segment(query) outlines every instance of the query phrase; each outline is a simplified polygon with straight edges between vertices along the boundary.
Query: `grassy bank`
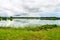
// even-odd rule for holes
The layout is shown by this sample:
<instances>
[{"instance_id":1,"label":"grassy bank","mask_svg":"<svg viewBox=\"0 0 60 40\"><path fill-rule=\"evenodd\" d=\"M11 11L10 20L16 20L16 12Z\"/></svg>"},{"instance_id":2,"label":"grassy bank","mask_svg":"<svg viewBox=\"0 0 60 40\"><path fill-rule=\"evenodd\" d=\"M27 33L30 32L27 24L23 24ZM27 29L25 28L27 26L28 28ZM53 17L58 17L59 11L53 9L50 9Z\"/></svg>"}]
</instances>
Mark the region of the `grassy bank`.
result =
<instances>
[{"instance_id":1,"label":"grassy bank","mask_svg":"<svg viewBox=\"0 0 60 40\"><path fill-rule=\"evenodd\" d=\"M0 27L0 40L60 40L60 26L56 25L41 25L43 26L37 25L36 27L36 24L33 28L33 26L29 26L22 28L21 27L17 28L5 27Z\"/></svg>"}]
</instances>

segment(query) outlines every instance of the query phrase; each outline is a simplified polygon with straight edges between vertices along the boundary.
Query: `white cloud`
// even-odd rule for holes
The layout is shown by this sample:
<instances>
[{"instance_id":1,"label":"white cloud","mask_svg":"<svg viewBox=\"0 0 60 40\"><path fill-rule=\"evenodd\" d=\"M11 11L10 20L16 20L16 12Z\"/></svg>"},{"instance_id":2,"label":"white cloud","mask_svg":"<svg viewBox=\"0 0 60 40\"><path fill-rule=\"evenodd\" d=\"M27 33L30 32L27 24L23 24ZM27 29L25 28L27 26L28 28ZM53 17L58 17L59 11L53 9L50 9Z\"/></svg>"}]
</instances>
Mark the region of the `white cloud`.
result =
<instances>
[{"instance_id":1,"label":"white cloud","mask_svg":"<svg viewBox=\"0 0 60 40\"><path fill-rule=\"evenodd\" d=\"M56 9L57 5L59 5L60 4L60 0L0 0L0 12L4 12L10 16L15 14L16 13L22 13L20 12L24 13L28 13L29 15L33 13L41 13L50 12L54 12Z\"/></svg>"}]
</instances>

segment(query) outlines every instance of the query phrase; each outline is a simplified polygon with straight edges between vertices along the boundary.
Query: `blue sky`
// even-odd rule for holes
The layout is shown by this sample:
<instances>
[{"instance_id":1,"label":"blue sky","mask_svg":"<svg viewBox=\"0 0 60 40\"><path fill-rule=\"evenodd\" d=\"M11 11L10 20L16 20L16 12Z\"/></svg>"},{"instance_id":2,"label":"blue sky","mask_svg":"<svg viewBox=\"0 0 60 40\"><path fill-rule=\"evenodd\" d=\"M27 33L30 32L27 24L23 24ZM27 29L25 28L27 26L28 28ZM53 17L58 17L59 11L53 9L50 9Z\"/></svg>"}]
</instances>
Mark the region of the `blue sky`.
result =
<instances>
[{"instance_id":1,"label":"blue sky","mask_svg":"<svg viewBox=\"0 0 60 40\"><path fill-rule=\"evenodd\" d=\"M3 16L8 16L6 15L11 16L18 15L19 13L20 16L53 16L60 17L60 0L0 0L0 15ZM22 14L23 14L24 15L22 15ZM25 15L25 14L26 14L27 15Z\"/></svg>"}]
</instances>

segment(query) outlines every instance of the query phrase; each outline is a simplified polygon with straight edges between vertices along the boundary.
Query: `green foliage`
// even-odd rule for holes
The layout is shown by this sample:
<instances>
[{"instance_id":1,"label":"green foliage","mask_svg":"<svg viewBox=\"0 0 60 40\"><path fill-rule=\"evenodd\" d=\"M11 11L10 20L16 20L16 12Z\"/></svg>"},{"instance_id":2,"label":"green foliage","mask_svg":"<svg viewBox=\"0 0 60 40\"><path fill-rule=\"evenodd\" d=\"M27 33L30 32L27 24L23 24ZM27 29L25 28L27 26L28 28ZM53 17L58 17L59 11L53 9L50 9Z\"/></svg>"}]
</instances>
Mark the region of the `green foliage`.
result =
<instances>
[{"instance_id":1,"label":"green foliage","mask_svg":"<svg viewBox=\"0 0 60 40\"><path fill-rule=\"evenodd\" d=\"M42 26L38 25L36 26L30 26L22 28L21 27L19 28L15 28L8 26L10 27L0 27L0 40L60 40L60 26L54 25L44 25ZM52 29L49 28L53 27L52 28ZM42 28L44 29L39 29ZM46 29L45 30L45 28L46 28ZM46 30L47 29L49 30ZM38 30L40 31L37 31Z\"/></svg>"},{"instance_id":2,"label":"green foliage","mask_svg":"<svg viewBox=\"0 0 60 40\"><path fill-rule=\"evenodd\" d=\"M0 17L0 20L11 20L12 22L13 17Z\"/></svg>"},{"instance_id":3,"label":"green foliage","mask_svg":"<svg viewBox=\"0 0 60 40\"><path fill-rule=\"evenodd\" d=\"M21 29L26 30L30 31L29 30L31 31L35 31L46 30L51 29L59 26L54 24L55 25L50 25L46 24L48 25L30 25L23 28Z\"/></svg>"}]
</instances>

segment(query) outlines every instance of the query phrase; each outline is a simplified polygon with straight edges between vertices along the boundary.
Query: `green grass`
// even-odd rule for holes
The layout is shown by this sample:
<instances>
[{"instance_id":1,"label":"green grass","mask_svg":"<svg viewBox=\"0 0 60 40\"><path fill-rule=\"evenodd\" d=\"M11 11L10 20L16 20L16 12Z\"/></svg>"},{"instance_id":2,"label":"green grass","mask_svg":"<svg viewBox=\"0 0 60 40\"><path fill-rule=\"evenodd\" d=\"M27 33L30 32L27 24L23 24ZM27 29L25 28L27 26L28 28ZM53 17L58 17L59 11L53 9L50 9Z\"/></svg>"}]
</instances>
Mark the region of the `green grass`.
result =
<instances>
[{"instance_id":1,"label":"green grass","mask_svg":"<svg viewBox=\"0 0 60 40\"><path fill-rule=\"evenodd\" d=\"M33 26L28 26L21 28L23 27L18 28L6 27L0 27L0 40L60 40L60 26L56 25L47 25L39 26L41 25L37 25Z\"/></svg>"}]
</instances>

